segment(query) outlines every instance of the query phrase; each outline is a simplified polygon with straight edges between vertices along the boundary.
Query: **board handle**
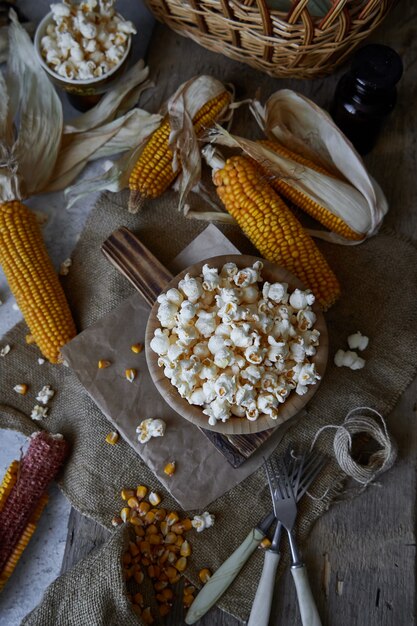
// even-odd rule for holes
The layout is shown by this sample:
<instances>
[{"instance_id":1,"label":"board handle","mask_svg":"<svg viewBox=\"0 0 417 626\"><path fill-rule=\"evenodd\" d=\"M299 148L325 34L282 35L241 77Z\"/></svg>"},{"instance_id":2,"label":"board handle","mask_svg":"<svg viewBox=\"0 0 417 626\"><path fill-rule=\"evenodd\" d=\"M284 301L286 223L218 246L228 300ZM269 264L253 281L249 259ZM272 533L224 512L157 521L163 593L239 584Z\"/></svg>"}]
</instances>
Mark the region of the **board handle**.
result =
<instances>
[{"instance_id":1,"label":"board handle","mask_svg":"<svg viewBox=\"0 0 417 626\"><path fill-rule=\"evenodd\" d=\"M148 304L152 306L161 292L173 276L134 234L127 227L122 227L115 231L103 242L101 249L103 253L113 266L121 272L139 292Z\"/></svg>"}]
</instances>

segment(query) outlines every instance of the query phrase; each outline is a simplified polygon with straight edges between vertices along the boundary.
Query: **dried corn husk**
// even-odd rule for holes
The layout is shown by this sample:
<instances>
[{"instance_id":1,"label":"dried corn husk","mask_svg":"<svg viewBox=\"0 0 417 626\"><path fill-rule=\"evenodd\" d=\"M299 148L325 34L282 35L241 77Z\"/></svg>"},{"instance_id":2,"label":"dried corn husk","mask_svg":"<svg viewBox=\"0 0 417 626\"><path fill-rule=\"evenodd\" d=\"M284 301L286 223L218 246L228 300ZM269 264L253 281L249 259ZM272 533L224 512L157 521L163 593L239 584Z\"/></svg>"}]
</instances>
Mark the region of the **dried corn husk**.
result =
<instances>
[{"instance_id":1,"label":"dried corn husk","mask_svg":"<svg viewBox=\"0 0 417 626\"><path fill-rule=\"evenodd\" d=\"M143 135L155 128L160 119L140 109L125 112L136 100L142 90L151 86L147 79L148 69L141 60L131 68L114 88L107 93L96 107L72 121L64 127L61 103L49 79L37 61L30 38L17 20L15 13L11 11L11 24L9 28L10 46L7 84L0 73L0 186L0 202L28 197L43 192L56 191L67 187L90 160L131 149ZM18 120L18 134L16 139L14 125Z\"/></svg>"},{"instance_id":2,"label":"dried corn husk","mask_svg":"<svg viewBox=\"0 0 417 626\"><path fill-rule=\"evenodd\" d=\"M369 175L361 158L350 142L338 128L327 113L307 98L290 90L279 90L270 97L264 109L258 101L253 103L252 109L259 124L268 137L277 140L291 150L323 165L328 170L336 174L337 178L326 176L275 154L266 148L239 138L227 139L226 143L238 145L257 160L266 162L268 169L282 177L338 216L357 232L363 234L365 238L376 234L388 209L387 201L380 187ZM354 243L334 234L321 231L312 231L313 235L339 243L351 244Z\"/></svg>"},{"instance_id":3,"label":"dried corn husk","mask_svg":"<svg viewBox=\"0 0 417 626\"><path fill-rule=\"evenodd\" d=\"M218 80L210 76L203 75L193 78L181 85L162 107L159 115L149 116L146 121L147 126L142 122L142 131L134 147L114 163L113 167L100 176L93 179L86 179L68 189L66 193L69 206L88 193L104 190L117 191L127 187L130 174L148 139L152 133L161 123L166 113L169 117L171 129L169 144L174 156L174 171L181 165L181 171L176 182L176 188L179 192L179 209L184 208L186 198L193 187L199 183L201 176L201 158L198 140L194 131L192 120L201 107L208 101L226 90L225 86ZM229 108L218 122L224 121L231 116ZM104 156L103 150L100 156Z\"/></svg>"}]
</instances>

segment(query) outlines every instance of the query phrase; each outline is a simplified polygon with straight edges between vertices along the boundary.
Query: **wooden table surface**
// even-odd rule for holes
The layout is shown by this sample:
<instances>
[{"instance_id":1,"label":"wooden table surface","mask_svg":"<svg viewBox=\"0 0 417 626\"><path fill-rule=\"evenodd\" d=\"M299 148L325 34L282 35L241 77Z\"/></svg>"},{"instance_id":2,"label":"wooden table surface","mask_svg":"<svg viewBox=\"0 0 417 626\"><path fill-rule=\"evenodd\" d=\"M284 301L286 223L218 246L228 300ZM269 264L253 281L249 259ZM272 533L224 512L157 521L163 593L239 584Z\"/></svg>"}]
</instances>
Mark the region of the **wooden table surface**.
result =
<instances>
[{"instance_id":1,"label":"wooden table surface","mask_svg":"<svg viewBox=\"0 0 417 626\"><path fill-rule=\"evenodd\" d=\"M415 623L416 582L415 577L415 526L417 438L416 419L417 380L403 394L389 419L389 428L399 445L399 458L394 468L381 478L381 488L372 487L352 501L335 505L317 522L303 551L309 571L313 591L324 626L410 626ZM372 37L373 41L390 45L398 51L403 58L405 73L399 85L397 107L387 123L377 145L366 160L370 171L383 187L391 207L384 223L417 242L417 14L413 0L402 0L383 25ZM156 88L145 93L140 103L142 107L154 111L184 81L194 75L208 73L235 85L237 100L255 95L256 90L262 102L277 89L288 87L307 95L325 108L329 107L337 80L346 68L331 77L309 81L273 79L244 65L208 51L158 24L153 35L147 59ZM81 516L73 510L70 517L67 544L62 567L64 572L108 537L108 533L92 521ZM273 625L287 626L301 624L291 577L288 572L277 584L271 621ZM203 625L234 626L241 623L217 609L212 609L198 624ZM238 111L234 127L235 133L250 136L254 128L246 109Z\"/></svg>"}]
</instances>

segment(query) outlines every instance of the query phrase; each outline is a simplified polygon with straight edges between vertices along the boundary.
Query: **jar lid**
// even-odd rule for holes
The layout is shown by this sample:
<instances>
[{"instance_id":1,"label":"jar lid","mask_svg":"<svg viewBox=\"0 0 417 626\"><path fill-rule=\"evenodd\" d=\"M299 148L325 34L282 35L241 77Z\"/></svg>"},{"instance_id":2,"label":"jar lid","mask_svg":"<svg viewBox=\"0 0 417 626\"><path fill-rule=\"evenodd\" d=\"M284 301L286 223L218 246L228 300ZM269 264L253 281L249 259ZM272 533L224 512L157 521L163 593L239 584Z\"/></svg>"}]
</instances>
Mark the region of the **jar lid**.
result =
<instances>
[{"instance_id":1,"label":"jar lid","mask_svg":"<svg viewBox=\"0 0 417 626\"><path fill-rule=\"evenodd\" d=\"M358 50L354 56L351 67L351 72L360 83L365 87L377 89L384 89L392 87L400 80L403 72L403 65L400 57L395 50L387 46L380 44L369 44Z\"/></svg>"}]
</instances>

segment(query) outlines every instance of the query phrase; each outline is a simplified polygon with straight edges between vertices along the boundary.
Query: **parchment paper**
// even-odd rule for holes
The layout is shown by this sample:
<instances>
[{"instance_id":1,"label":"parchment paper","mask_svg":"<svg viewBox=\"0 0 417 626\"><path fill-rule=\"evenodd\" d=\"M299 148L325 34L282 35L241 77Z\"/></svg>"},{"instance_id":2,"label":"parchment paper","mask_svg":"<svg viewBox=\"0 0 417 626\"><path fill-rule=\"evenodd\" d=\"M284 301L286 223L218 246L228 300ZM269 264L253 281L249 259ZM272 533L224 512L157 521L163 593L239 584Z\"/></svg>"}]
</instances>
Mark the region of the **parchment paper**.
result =
<instances>
[{"instance_id":1,"label":"parchment paper","mask_svg":"<svg viewBox=\"0 0 417 626\"><path fill-rule=\"evenodd\" d=\"M183 418L167 405L155 387L148 372L144 349L138 356L130 350L131 345L138 342L143 344L145 331L150 309L138 293L126 300L108 315L82 332L62 350L65 358L89 394L114 427L139 454L160 481L184 509L203 509L256 470L277 446L287 429L298 418L293 418L280 426L267 442L239 468L233 468L197 427ZM215 225L210 225L172 261L170 269L177 273L186 267L211 256L240 253ZM144 445L137 441L136 428L142 419L158 416L166 422L166 431L163 437L154 438ZM168 478L163 471L166 462L176 460L176 473ZM135 368L139 374L131 384L125 377L126 368ZM111 366L105 369L98 369L97 364L101 358L111 361Z\"/></svg>"}]
</instances>

